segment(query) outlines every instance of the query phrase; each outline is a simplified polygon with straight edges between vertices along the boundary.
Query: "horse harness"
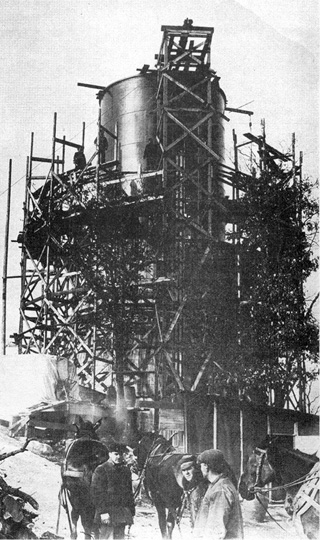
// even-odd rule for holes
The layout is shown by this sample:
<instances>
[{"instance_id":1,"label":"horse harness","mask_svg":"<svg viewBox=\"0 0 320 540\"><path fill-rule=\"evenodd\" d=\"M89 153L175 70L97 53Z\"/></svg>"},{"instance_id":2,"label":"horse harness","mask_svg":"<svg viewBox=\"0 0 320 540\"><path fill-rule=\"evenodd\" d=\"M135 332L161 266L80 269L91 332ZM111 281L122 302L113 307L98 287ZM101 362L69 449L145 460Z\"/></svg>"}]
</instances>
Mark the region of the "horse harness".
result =
<instances>
[{"instance_id":1,"label":"horse harness","mask_svg":"<svg viewBox=\"0 0 320 540\"><path fill-rule=\"evenodd\" d=\"M303 489L297 498L294 504L295 508L299 506L299 502L303 504L295 511L295 515L301 520L302 515L306 513L311 507L320 510L320 505L316 500L316 496L319 491L319 463L318 466L318 470L309 472L296 480L292 482L281 485L274 488L265 488L261 486L262 481L261 477L263 464L267 456L267 450L256 447L255 449L255 453L258 457L258 464L256 472L256 480L254 486L254 492L271 492L281 488L286 489L290 487L301 485L305 483L307 484L306 489ZM256 495L257 499L260 504L264 508L271 519L276 522L279 527L285 530L273 517L265 507L260 498ZM308 493L305 491L308 487Z\"/></svg>"},{"instance_id":2,"label":"horse harness","mask_svg":"<svg viewBox=\"0 0 320 540\"><path fill-rule=\"evenodd\" d=\"M194 486L192 489L188 490L184 489L183 492L181 499L181 504L178 510L176 518L177 524L179 525L181 521L185 508L190 507L190 498L192 493L196 488L198 486Z\"/></svg>"},{"instance_id":3,"label":"horse harness","mask_svg":"<svg viewBox=\"0 0 320 540\"><path fill-rule=\"evenodd\" d=\"M260 486L262 482L262 478L261 477L263 464L265 460L267 451L259 448L255 448L255 453L258 457L258 465L256 471L256 478L255 483L253 487L256 488Z\"/></svg>"},{"instance_id":4,"label":"horse harness","mask_svg":"<svg viewBox=\"0 0 320 540\"><path fill-rule=\"evenodd\" d=\"M141 473L138 487L134 495L135 498L139 494L142 483L144 479L147 466L151 463L152 459L161 458L160 463L159 461L158 466L168 459L172 454L172 447L170 446L162 453L156 453L161 449L162 443L155 440L153 444L149 450L144 464ZM177 512L176 508L170 507L167 508L177 522L179 528L180 521L182 516L183 508L182 510L183 504L183 494L182 496L181 503ZM151 499L150 494L149 497Z\"/></svg>"},{"instance_id":5,"label":"horse harness","mask_svg":"<svg viewBox=\"0 0 320 540\"><path fill-rule=\"evenodd\" d=\"M320 505L318 501L317 503L316 497L319 492L320 485L319 468L319 464L318 462L316 470L310 471L306 478L305 485L297 495L294 504L294 509L295 515L301 519L301 516L305 513L312 507L320 511Z\"/></svg>"},{"instance_id":6,"label":"horse harness","mask_svg":"<svg viewBox=\"0 0 320 540\"><path fill-rule=\"evenodd\" d=\"M256 480L254 486L255 491L270 492L278 490L282 488L285 489L295 486L302 485L309 476L310 472L307 473L294 481L281 485L277 486L273 488L265 488L260 485L262 481L261 476L263 464L267 456L267 450L261 449L257 447L254 452L258 455L258 464L256 474ZM269 466L274 470L273 467Z\"/></svg>"},{"instance_id":7,"label":"horse harness","mask_svg":"<svg viewBox=\"0 0 320 540\"><path fill-rule=\"evenodd\" d=\"M62 473L63 478L66 477L80 478L84 478L87 472L85 466L84 466L83 470L80 471L72 468L70 468L70 464L68 464L68 457L71 449L79 439L76 439L72 441L72 442L68 447L64 462L65 466L65 467ZM85 439L85 438L89 440L91 438L89 437L84 437L81 439Z\"/></svg>"}]
</instances>

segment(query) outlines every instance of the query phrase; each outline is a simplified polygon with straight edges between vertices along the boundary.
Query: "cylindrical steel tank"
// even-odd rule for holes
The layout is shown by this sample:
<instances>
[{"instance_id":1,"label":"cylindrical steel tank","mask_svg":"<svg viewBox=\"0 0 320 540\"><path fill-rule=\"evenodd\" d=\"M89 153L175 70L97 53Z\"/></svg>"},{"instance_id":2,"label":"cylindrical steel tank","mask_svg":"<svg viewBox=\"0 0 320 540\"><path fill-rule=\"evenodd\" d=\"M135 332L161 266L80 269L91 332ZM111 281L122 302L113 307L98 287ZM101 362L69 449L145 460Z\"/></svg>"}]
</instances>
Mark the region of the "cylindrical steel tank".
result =
<instances>
[{"instance_id":1,"label":"cylindrical steel tank","mask_svg":"<svg viewBox=\"0 0 320 540\"><path fill-rule=\"evenodd\" d=\"M119 156L122 172L136 172L143 163L144 150L149 138L155 139L157 128L157 102L156 98L158 85L157 72L153 71L117 81L106 88L101 104L102 124L113 133L117 133L120 151ZM223 160L224 154L224 133L223 118L218 114L213 117L212 136L212 148ZM216 78L212 83L212 102L217 112L223 113L226 105L226 98ZM184 73L176 72L175 76L181 83L191 87L199 81L199 76L196 72ZM106 155L107 161L112 161L116 155L114 138L108 137L109 146ZM180 128L172 124L168 131L169 139L181 134ZM207 126L202 126L196 131L196 135L207 141ZM191 100L194 107L194 98L185 94L186 108ZM207 85L203 85L203 98L206 99ZM188 124L188 119L186 114L186 124ZM191 118L191 125L195 121Z\"/></svg>"},{"instance_id":2,"label":"cylindrical steel tank","mask_svg":"<svg viewBox=\"0 0 320 540\"><path fill-rule=\"evenodd\" d=\"M118 81L107 87L101 105L102 124L110 131L118 134L121 168L125 172L137 172L139 165L143 163L143 153L149 137L155 139L156 133L156 108L157 74L154 72L147 74L143 74ZM109 146L106 154L106 158L109 162L115 158L115 144L114 139L108 137Z\"/></svg>"}]
</instances>

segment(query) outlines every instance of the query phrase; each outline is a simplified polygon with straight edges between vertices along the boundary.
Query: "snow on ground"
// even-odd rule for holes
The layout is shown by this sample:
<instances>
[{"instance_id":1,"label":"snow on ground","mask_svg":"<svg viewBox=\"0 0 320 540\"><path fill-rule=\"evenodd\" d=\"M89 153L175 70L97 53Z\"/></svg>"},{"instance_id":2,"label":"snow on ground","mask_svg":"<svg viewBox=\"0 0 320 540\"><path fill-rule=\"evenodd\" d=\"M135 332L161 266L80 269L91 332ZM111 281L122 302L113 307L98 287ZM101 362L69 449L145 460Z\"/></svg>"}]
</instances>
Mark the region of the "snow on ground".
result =
<instances>
[{"instance_id":1,"label":"snow on ground","mask_svg":"<svg viewBox=\"0 0 320 540\"><path fill-rule=\"evenodd\" d=\"M34 532L39 536L47 531L56 534L65 539L70 538L68 521L65 511L61 507L58 532L57 527L59 509L58 496L60 485L60 465L30 451L25 451L0 462L0 475L6 474L6 481L11 487L19 488L35 498L39 504L39 516L35 523ZM281 505L269 505L269 511L273 518L266 516L264 523L254 523L250 517L251 509L250 505L247 501L242 503L245 528L245 540L300 540ZM130 531L130 539L135 540L161 540L155 510L148 501L144 499L137 504L135 521ZM5 428L0 426L0 454L17 449L23 445L24 440L17 440L9 437ZM176 527L173 533L173 540L189 540L190 536L189 520L188 516L183 516L180 528ZM78 539L83 540L84 536L80 525Z\"/></svg>"}]
</instances>

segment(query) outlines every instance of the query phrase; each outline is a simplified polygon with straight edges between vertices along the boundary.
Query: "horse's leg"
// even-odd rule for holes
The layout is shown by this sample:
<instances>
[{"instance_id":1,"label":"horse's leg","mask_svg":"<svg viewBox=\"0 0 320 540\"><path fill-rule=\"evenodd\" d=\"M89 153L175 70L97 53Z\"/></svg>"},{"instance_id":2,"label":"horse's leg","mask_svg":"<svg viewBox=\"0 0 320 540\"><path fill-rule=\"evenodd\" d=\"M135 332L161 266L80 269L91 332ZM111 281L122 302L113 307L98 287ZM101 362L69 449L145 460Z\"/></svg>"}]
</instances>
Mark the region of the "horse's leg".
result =
<instances>
[{"instance_id":1,"label":"horse's leg","mask_svg":"<svg viewBox=\"0 0 320 540\"><path fill-rule=\"evenodd\" d=\"M81 512L81 521L84 532L84 536L85 540L90 540L92 537L92 535L94 527L94 520L95 512L94 508L90 505L88 505L87 508L83 508Z\"/></svg>"},{"instance_id":2,"label":"horse's leg","mask_svg":"<svg viewBox=\"0 0 320 540\"><path fill-rule=\"evenodd\" d=\"M157 512L158 516L158 520L159 526L163 540L168 538L167 533L167 527L166 510L164 506L158 502L154 502Z\"/></svg>"},{"instance_id":3,"label":"horse's leg","mask_svg":"<svg viewBox=\"0 0 320 540\"><path fill-rule=\"evenodd\" d=\"M170 539L172 538L172 534L175 524L175 517L171 511L169 509L167 519L167 531L168 539Z\"/></svg>"},{"instance_id":4,"label":"horse's leg","mask_svg":"<svg viewBox=\"0 0 320 540\"><path fill-rule=\"evenodd\" d=\"M71 531L70 538L73 540L77 538L77 524L79 517L79 511L73 508L71 510Z\"/></svg>"},{"instance_id":5,"label":"horse's leg","mask_svg":"<svg viewBox=\"0 0 320 540\"><path fill-rule=\"evenodd\" d=\"M99 539L100 527L100 523L96 521L93 522L92 531L92 535L94 539Z\"/></svg>"}]
</instances>

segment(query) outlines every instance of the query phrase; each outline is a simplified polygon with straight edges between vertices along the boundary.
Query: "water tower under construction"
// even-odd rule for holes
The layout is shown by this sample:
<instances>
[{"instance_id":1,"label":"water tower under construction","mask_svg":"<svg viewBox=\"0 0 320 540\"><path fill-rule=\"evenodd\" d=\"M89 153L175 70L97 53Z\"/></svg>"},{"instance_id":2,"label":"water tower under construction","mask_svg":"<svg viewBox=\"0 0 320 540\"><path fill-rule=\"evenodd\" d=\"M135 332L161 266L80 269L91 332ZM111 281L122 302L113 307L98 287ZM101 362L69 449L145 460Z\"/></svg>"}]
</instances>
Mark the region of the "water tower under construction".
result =
<instances>
[{"instance_id":1,"label":"water tower under construction","mask_svg":"<svg viewBox=\"0 0 320 540\"><path fill-rule=\"evenodd\" d=\"M232 382L231 352L239 341L237 326L241 287L235 210L242 174L237 166L230 168L224 160L225 126L229 109L210 58L213 27L195 27L188 18L182 26L162 26L163 37L154 70L145 64L137 74L104 87L78 83L98 90L98 127L93 156L83 155L84 140L74 143L58 137L56 114L54 120L52 158L36 158L33 137L28 165L23 230L18 238L22 251L22 285L19 332L16 337L21 353L49 353L69 358L75 366L82 386L108 398L110 404L122 400L130 409L139 410L140 429L165 429L167 435L180 432L179 447L192 452L218 445L232 453L232 433L239 435L239 423L233 424L235 415L230 413L230 403L220 402ZM50 172L34 190L33 166L38 161L49 161ZM74 168L65 171L65 156L69 146L78 152ZM226 387L217 386L216 379L225 372ZM226 223L233 231L232 241L226 237ZM226 426L225 419L231 414L231 425ZM260 145L264 142L257 138L254 142ZM250 143L255 138L247 133Z\"/></svg>"}]
</instances>

